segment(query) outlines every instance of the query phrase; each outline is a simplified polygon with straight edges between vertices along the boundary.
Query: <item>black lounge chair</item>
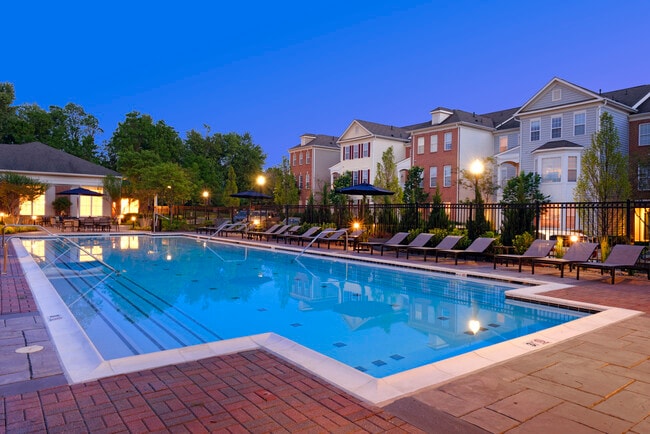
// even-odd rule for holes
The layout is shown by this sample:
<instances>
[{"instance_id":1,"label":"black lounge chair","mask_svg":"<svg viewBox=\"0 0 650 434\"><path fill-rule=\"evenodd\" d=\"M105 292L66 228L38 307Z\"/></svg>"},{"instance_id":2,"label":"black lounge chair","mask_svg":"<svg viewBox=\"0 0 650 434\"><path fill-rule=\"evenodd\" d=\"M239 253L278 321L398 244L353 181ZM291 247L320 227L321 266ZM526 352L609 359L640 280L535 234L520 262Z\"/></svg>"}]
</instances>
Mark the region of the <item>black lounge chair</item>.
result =
<instances>
[{"instance_id":1,"label":"black lounge chair","mask_svg":"<svg viewBox=\"0 0 650 434\"><path fill-rule=\"evenodd\" d=\"M535 274L535 264L542 264L554 266L560 268L560 277L564 278L564 269L567 264L569 267L569 271L571 271L575 265L589 260L598 246L598 243L582 242L576 242L570 247L562 258L535 258L531 260L531 270L532 274Z\"/></svg>"},{"instance_id":2,"label":"black lounge chair","mask_svg":"<svg viewBox=\"0 0 650 434\"><path fill-rule=\"evenodd\" d=\"M382 255L385 246L390 246L399 245L405 241L409 234L408 232L399 232L392 236L389 240L383 242L379 241L375 241L361 242L357 244L357 252L362 247L369 247L371 256L373 254L374 250L379 249Z\"/></svg>"},{"instance_id":3,"label":"black lounge chair","mask_svg":"<svg viewBox=\"0 0 650 434\"><path fill-rule=\"evenodd\" d=\"M579 280L580 274L580 269L601 269L601 276L605 270L609 271L611 275L611 284L615 284L615 271L618 269L623 270L638 269L637 263L645 247L633 245L617 244L612 249L607 259L603 262L583 262L575 265L576 269L576 279ZM650 268L647 268L648 278L650 280Z\"/></svg>"},{"instance_id":4,"label":"black lounge chair","mask_svg":"<svg viewBox=\"0 0 650 434\"><path fill-rule=\"evenodd\" d=\"M304 238L310 237L314 235L322 229L318 226L314 226L307 229L304 233L300 234L289 234L283 237L286 245L287 241L290 245L294 239L300 244Z\"/></svg>"},{"instance_id":5,"label":"black lounge chair","mask_svg":"<svg viewBox=\"0 0 650 434\"><path fill-rule=\"evenodd\" d=\"M248 231L247 234L248 238L251 239L255 238L260 239L264 236L270 235L271 234L277 230L283 225L279 224L274 224L274 225L270 227L264 231Z\"/></svg>"},{"instance_id":6,"label":"black lounge chair","mask_svg":"<svg viewBox=\"0 0 650 434\"><path fill-rule=\"evenodd\" d=\"M324 234L322 231L319 235L323 234L324 235L318 237L316 243L319 248L321 243L326 243L329 250L332 243L346 243L346 236L349 229L338 229L340 230L329 231Z\"/></svg>"},{"instance_id":7,"label":"black lounge chair","mask_svg":"<svg viewBox=\"0 0 650 434\"><path fill-rule=\"evenodd\" d=\"M496 269L497 262L501 261L503 263L507 266L509 262L518 263L518 271L521 272L523 262L529 262L536 258L542 258L547 257L555 246L555 241L549 240L536 239L524 253L520 255L514 254L500 254L494 255L494 261L493 268Z\"/></svg>"},{"instance_id":8,"label":"black lounge chair","mask_svg":"<svg viewBox=\"0 0 650 434\"><path fill-rule=\"evenodd\" d=\"M456 236L448 235L435 246L433 247L429 247L425 245L417 246L410 246L406 249L407 259L408 259L410 253L422 253L426 263L427 254L443 249L452 249L460 240L463 236ZM426 234L432 236L434 234Z\"/></svg>"},{"instance_id":9,"label":"black lounge chair","mask_svg":"<svg viewBox=\"0 0 650 434\"><path fill-rule=\"evenodd\" d=\"M287 237L293 236L297 234L297 232L301 229L301 225L295 225L290 227L285 231L281 233L277 233L274 235L270 235L271 238L275 238L278 244L281 239L286 241Z\"/></svg>"},{"instance_id":10,"label":"black lounge chair","mask_svg":"<svg viewBox=\"0 0 650 434\"><path fill-rule=\"evenodd\" d=\"M447 257L448 256L453 256L455 260L455 265L459 264L457 259L461 256L483 256L487 255L486 251L491 246L495 239L496 238L480 237L474 240L465 250L455 249L436 249L435 254L435 261L438 262L439 256Z\"/></svg>"}]
</instances>

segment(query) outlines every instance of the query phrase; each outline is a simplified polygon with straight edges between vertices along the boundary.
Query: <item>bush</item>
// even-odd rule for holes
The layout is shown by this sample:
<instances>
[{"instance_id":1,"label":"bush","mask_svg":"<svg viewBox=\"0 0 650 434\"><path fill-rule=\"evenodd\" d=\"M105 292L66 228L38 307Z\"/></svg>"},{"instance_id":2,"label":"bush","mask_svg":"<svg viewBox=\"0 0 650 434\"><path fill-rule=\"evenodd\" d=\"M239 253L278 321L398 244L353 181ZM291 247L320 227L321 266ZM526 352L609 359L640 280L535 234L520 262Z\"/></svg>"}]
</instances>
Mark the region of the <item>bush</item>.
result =
<instances>
[{"instance_id":1,"label":"bush","mask_svg":"<svg viewBox=\"0 0 650 434\"><path fill-rule=\"evenodd\" d=\"M520 235L516 235L513 241L513 244L516 254L523 254L530 246L534 242L534 238L529 232L525 232Z\"/></svg>"}]
</instances>

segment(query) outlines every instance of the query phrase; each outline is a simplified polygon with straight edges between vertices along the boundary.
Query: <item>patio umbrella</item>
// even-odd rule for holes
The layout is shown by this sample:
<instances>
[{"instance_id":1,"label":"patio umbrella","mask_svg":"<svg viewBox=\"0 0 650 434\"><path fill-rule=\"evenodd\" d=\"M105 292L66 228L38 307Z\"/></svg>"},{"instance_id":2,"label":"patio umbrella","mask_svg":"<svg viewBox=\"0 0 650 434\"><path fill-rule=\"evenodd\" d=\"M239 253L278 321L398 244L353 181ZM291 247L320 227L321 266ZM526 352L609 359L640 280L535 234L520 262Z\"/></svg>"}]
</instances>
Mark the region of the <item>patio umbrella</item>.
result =
<instances>
[{"instance_id":1,"label":"patio umbrella","mask_svg":"<svg viewBox=\"0 0 650 434\"><path fill-rule=\"evenodd\" d=\"M250 215L251 207L251 203L253 199L271 199L272 196L264 194L260 192L252 190L249 190L241 192L235 193L229 196L237 198L249 199L248 217Z\"/></svg>"},{"instance_id":2,"label":"patio umbrella","mask_svg":"<svg viewBox=\"0 0 650 434\"><path fill-rule=\"evenodd\" d=\"M59 195L91 196L95 197L99 196L103 196L102 194L82 187L77 187L79 188L75 188L63 191L56 193ZM77 201L77 217L79 217L79 201Z\"/></svg>"},{"instance_id":3,"label":"patio umbrella","mask_svg":"<svg viewBox=\"0 0 650 434\"><path fill-rule=\"evenodd\" d=\"M364 220L364 211L363 207L365 202L365 196L381 196L392 195L395 193L389 190L378 187L368 183L363 183L355 185L341 188L336 190L337 194L338 193L349 195L359 195L363 196L361 207L361 219Z\"/></svg>"}]
</instances>

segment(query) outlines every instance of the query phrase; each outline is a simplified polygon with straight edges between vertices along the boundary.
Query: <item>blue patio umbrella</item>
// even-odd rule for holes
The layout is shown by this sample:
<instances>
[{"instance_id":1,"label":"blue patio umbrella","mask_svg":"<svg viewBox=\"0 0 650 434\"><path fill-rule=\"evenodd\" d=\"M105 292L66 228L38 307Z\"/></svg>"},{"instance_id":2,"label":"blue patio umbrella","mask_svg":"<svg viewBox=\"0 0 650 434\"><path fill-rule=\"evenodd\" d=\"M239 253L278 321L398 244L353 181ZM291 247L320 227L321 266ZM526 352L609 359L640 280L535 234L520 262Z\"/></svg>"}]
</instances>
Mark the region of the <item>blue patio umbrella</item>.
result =
<instances>
[{"instance_id":1,"label":"blue patio umbrella","mask_svg":"<svg viewBox=\"0 0 650 434\"><path fill-rule=\"evenodd\" d=\"M103 194L82 187L78 187L73 189L65 190L55 194L59 195L92 196L92 197L103 196ZM79 214L79 204L77 200L77 214ZM79 215L76 216L79 217Z\"/></svg>"},{"instance_id":2,"label":"blue patio umbrella","mask_svg":"<svg viewBox=\"0 0 650 434\"><path fill-rule=\"evenodd\" d=\"M381 196L392 195L395 193L389 190L378 187L368 183L362 183L351 186L340 188L335 191L338 193L349 195L359 195L363 196L361 204L361 219L364 220L364 205L366 196Z\"/></svg>"}]
</instances>

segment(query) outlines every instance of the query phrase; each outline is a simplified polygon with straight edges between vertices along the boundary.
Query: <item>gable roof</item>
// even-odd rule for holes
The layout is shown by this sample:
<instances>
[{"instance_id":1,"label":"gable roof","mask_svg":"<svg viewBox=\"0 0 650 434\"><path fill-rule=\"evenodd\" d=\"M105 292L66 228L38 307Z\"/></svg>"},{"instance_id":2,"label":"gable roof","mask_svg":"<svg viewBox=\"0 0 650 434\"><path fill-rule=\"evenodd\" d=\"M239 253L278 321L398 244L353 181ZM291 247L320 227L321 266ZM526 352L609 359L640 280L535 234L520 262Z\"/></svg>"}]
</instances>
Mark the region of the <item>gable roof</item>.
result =
<instances>
[{"instance_id":1,"label":"gable roof","mask_svg":"<svg viewBox=\"0 0 650 434\"><path fill-rule=\"evenodd\" d=\"M72 155L39 142L32 142L24 144L0 144L0 171L50 173L103 176L111 175L121 177L119 173L83 159Z\"/></svg>"},{"instance_id":2,"label":"gable roof","mask_svg":"<svg viewBox=\"0 0 650 434\"><path fill-rule=\"evenodd\" d=\"M354 120L357 122L367 130L373 135L378 136L403 140L408 141L410 135L408 130L403 128L390 125L381 124L362 120Z\"/></svg>"},{"instance_id":3,"label":"gable roof","mask_svg":"<svg viewBox=\"0 0 650 434\"><path fill-rule=\"evenodd\" d=\"M292 150L308 147L317 147L337 149L340 147L338 143L339 137L319 134L304 134L303 136L315 137L304 145L299 144L290 148Z\"/></svg>"},{"instance_id":4,"label":"gable roof","mask_svg":"<svg viewBox=\"0 0 650 434\"><path fill-rule=\"evenodd\" d=\"M550 141L542 145L534 150L533 152L549 150L555 149L566 148L583 148L583 146L567 140L557 140L555 141Z\"/></svg>"}]
</instances>

